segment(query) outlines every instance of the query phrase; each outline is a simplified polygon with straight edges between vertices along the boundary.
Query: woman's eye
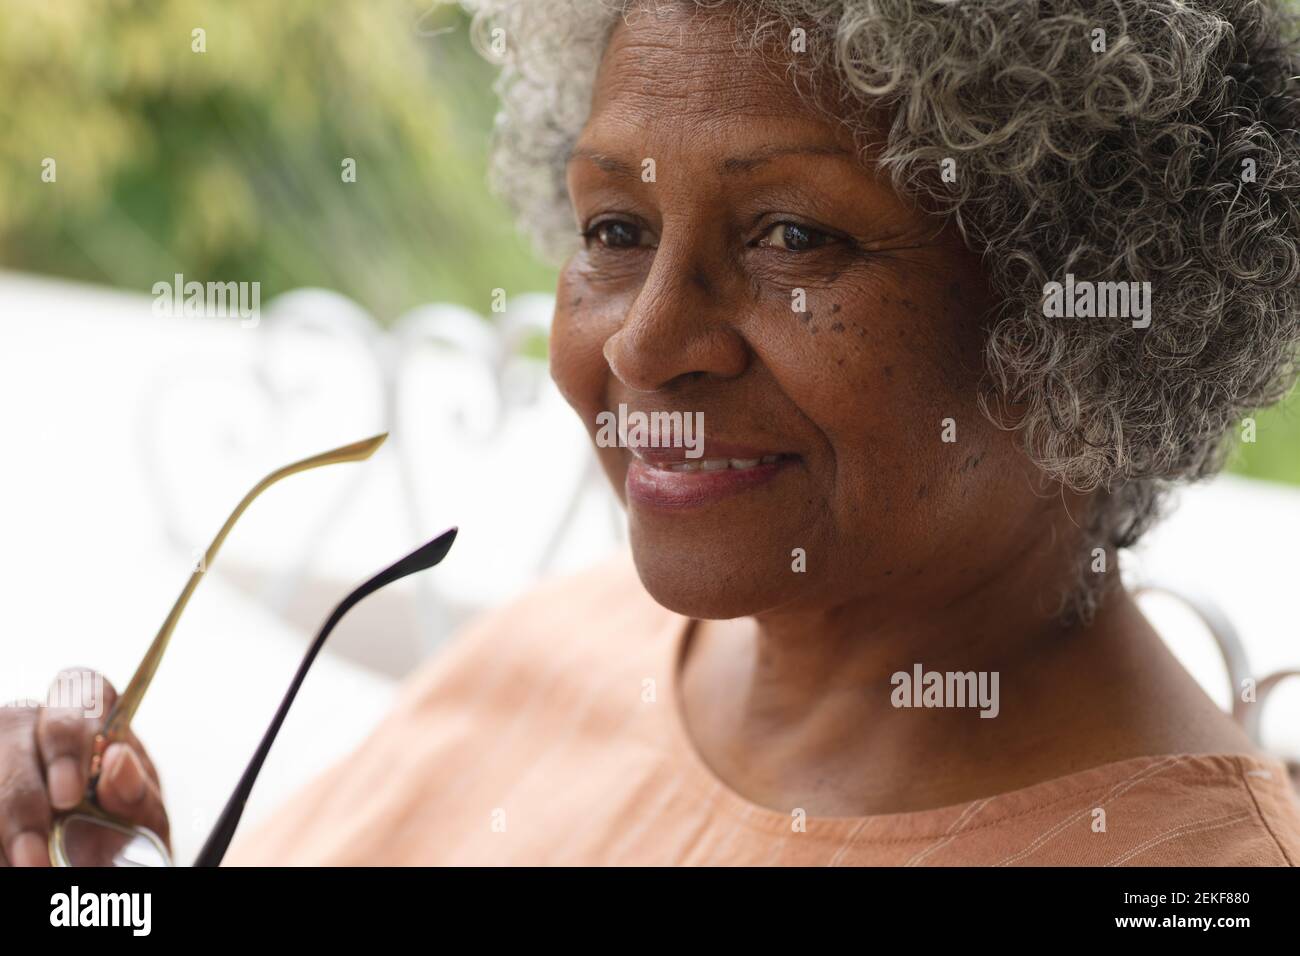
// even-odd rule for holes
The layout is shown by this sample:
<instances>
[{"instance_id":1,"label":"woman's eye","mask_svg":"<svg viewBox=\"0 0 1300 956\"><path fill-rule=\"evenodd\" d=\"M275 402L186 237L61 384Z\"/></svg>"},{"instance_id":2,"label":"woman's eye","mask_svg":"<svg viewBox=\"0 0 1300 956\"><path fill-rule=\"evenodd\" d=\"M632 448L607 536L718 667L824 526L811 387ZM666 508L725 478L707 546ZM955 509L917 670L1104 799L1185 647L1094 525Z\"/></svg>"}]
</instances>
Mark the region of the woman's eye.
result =
<instances>
[{"instance_id":1,"label":"woman's eye","mask_svg":"<svg viewBox=\"0 0 1300 956\"><path fill-rule=\"evenodd\" d=\"M594 238L607 248L616 249L635 248L642 245L648 245L646 231L636 223L619 220L610 220L595 225L585 233L585 238L589 241Z\"/></svg>"},{"instance_id":2,"label":"woman's eye","mask_svg":"<svg viewBox=\"0 0 1300 956\"><path fill-rule=\"evenodd\" d=\"M800 252L820 247L834 240L832 236L826 233L794 223L784 222L777 224L759 241L758 245Z\"/></svg>"}]
</instances>

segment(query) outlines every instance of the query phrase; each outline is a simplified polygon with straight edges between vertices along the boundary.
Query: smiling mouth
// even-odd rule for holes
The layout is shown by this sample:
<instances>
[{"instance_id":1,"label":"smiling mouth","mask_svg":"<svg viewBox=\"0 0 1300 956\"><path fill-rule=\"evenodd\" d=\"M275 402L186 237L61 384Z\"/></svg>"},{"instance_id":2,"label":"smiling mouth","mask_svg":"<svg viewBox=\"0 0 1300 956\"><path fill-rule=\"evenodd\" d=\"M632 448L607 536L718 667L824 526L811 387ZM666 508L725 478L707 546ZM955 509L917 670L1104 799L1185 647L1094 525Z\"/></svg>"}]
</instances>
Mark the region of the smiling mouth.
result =
<instances>
[{"instance_id":1,"label":"smiling mouth","mask_svg":"<svg viewBox=\"0 0 1300 956\"><path fill-rule=\"evenodd\" d=\"M765 484L801 458L797 455L741 446L728 446L713 442L711 448L707 443L701 458L687 458L684 449L635 448L628 468L625 486L629 502L650 508L675 510L710 504Z\"/></svg>"},{"instance_id":2,"label":"smiling mouth","mask_svg":"<svg viewBox=\"0 0 1300 956\"><path fill-rule=\"evenodd\" d=\"M747 470L756 468L761 465L774 464L784 458L792 458L796 456L779 454L770 454L752 458L725 458L721 457L711 458L687 459L676 461L645 461L654 470L678 473L723 471L724 470Z\"/></svg>"}]
</instances>

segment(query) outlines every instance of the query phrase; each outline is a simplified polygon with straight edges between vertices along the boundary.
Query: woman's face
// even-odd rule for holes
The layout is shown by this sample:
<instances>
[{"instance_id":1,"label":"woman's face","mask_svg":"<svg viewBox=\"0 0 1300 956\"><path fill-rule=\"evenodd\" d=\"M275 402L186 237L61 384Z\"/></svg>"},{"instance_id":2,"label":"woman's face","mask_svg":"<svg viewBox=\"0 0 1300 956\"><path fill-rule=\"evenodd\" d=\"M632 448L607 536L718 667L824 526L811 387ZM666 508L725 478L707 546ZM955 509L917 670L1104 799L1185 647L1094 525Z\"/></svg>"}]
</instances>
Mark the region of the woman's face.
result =
<instances>
[{"instance_id":1,"label":"woman's face","mask_svg":"<svg viewBox=\"0 0 1300 956\"><path fill-rule=\"evenodd\" d=\"M598 448L602 464L627 506L635 561L647 589L665 606L695 617L729 618L781 609L827 609L851 602L929 603L961 593L1013 563L1042 532L1054 499L1032 494L1033 471L1009 434L990 425L976 406L982 320L992 301L977 258L857 159L852 134L805 104L779 62L738 54L726 20L679 9L658 17L646 11L614 30L600 68L590 115L568 167L568 189L585 246L566 263L560 279L552 349L552 376L596 439L603 411L703 413L704 457L691 460L684 449Z\"/></svg>"}]
</instances>

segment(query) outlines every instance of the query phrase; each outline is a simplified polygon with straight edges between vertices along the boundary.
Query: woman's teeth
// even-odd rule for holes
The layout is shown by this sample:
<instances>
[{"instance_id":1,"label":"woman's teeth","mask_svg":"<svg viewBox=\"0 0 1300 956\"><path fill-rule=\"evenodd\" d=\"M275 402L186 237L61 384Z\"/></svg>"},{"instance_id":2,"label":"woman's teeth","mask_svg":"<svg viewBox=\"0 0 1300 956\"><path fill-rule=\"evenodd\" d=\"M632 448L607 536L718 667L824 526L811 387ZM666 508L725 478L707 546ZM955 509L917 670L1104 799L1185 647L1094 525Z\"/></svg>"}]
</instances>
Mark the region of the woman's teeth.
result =
<instances>
[{"instance_id":1,"label":"woman's teeth","mask_svg":"<svg viewBox=\"0 0 1300 956\"><path fill-rule=\"evenodd\" d=\"M729 469L742 470L754 468L760 464L767 464L774 463L779 459L780 455L766 455L759 458L742 459L736 458L708 458L696 460L658 463L654 466L660 470L676 472L717 471Z\"/></svg>"}]
</instances>

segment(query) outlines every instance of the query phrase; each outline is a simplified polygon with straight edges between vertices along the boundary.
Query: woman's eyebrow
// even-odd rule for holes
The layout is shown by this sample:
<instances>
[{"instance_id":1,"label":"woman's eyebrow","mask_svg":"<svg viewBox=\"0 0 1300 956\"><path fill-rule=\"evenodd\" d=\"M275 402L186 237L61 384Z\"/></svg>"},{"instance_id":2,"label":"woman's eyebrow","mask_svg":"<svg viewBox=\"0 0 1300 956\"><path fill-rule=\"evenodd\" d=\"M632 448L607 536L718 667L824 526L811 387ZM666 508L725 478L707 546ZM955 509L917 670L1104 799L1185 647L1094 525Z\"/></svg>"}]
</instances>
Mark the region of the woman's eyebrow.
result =
<instances>
[{"instance_id":1,"label":"woman's eyebrow","mask_svg":"<svg viewBox=\"0 0 1300 956\"><path fill-rule=\"evenodd\" d=\"M854 154L849 150L839 146L825 145L798 145L794 146L773 146L764 148L742 156L731 157L724 160L718 166L719 171L724 174L745 173L775 158L790 155L811 155L852 158Z\"/></svg>"},{"instance_id":2,"label":"woman's eyebrow","mask_svg":"<svg viewBox=\"0 0 1300 956\"><path fill-rule=\"evenodd\" d=\"M794 146L770 146L744 155L729 157L721 161L717 168L721 174L747 173L761 165L779 157L791 155L813 155L852 158L854 154L849 150L839 146L821 145L798 145ZM640 175L636 166L595 150L575 147L569 154L566 165L577 159L586 159L605 172L618 175L635 176Z\"/></svg>"},{"instance_id":3,"label":"woman's eyebrow","mask_svg":"<svg viewBox=\"0 0 1300 956\"><path fill-rule=\"evenodd\" d=\"M566 166L576 159L586 159L603 171L614 174L628 176L637 175L636 167L603 153L585 148L575 148L570 151L566 161Z\"/></svg>"}]
</instances>

